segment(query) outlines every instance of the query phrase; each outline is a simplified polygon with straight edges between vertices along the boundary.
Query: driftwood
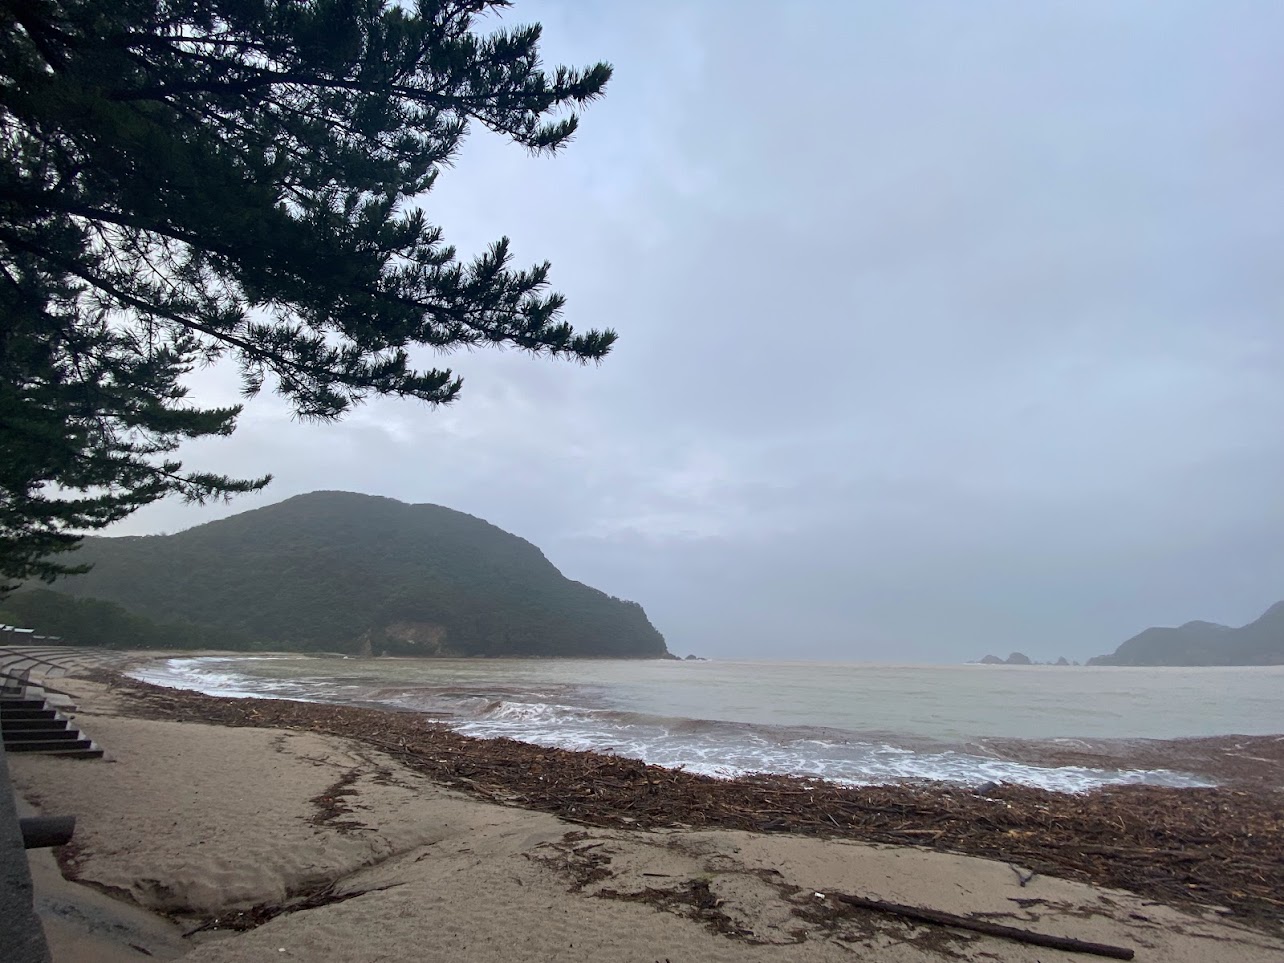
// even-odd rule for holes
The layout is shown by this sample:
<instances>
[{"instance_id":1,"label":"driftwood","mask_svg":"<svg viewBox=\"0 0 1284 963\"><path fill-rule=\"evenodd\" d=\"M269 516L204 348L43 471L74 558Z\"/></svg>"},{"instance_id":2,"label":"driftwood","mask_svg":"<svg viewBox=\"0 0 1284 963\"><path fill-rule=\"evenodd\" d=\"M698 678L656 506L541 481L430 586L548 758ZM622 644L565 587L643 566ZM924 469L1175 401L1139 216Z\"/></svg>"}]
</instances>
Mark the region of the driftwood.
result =
<instances>
[{"instance_id":1,"label":"driftwood","mask_svg":"<svg viewBox=\"0 0 1284 963\"><path fill-rule=\"evenodd\" d=\"M967 930L1028 944L1122 960L1133 960L1135 951L1128 948L1050 935L940 911L844 894L832 894L834 899L847 905L894 915L917 921Z\"/></svg>"}]
</instances>

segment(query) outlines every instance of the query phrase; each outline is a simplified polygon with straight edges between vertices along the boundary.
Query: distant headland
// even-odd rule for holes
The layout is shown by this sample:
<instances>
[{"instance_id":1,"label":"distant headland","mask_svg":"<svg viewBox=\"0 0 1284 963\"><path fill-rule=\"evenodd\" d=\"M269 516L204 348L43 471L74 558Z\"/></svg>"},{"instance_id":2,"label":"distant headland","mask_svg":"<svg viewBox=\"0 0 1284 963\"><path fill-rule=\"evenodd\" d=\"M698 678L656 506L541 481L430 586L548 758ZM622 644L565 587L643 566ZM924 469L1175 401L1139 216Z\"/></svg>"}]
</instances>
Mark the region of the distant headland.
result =
<instances>
[{"instance_id":1,"label":"distant headland","mask_svg":"<svg viewBox=\"0 0 1284 963\"><path fill-rule=\"evenodd\" d=\"M563 576L535 545L471 515L433 504L408 504L385 497L322 490L168 535L85 539L74 561L93 564L90 572L58 581L54 591L32 586L0 601L0 618L76 643L133 648L165 647L325 651L367 655L674 658L638 603L620 599Z\"/></svg>"},{"instance_id":2,"label":"distant headland","mask_svg":"<svg viewBox=\"0 0 1284 963\"><path fill-rule=\"evenodd\" d=\"M1114 653L1090 659L1088 665L1141 666L1201 666L1284 665L1284 600L1272 606L1255 621L1237 628L1204 621L1191 621L1177 627L1151 627L1121 644Z\"/></svg>"}]
</instances>

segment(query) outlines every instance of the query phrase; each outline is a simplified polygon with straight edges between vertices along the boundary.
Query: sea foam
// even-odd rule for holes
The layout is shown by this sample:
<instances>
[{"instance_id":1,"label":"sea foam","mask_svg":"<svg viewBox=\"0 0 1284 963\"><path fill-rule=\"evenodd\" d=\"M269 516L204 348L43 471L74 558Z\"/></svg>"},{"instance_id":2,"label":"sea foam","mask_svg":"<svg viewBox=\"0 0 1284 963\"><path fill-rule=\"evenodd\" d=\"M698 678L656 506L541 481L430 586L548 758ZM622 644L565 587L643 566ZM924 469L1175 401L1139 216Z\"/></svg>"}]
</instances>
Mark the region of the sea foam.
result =
<instances>
[{"instance_id":1,"label":"sea foam","mask_svg":"<svg viewBox=\"0 0 1284 963\"><path fill-rule=\"evenodd\" d=\"M375 685L358 674L275 678L252 663L300 657L174 657L138 668L131 676L155 684L241 698L277 698L326 703L373 705L424 712L462 734L483 738L507 738L547 747L593 751L639 759L655 765L724 778L756 773L788 774L854 786L912 781L943 781L967 785L1009 782L1061 792L1081 792L1108 785L1142 784L1175 787L1211 786L1210 782L1191 775L1163 769L1097 769L1073 766L1039 766L986 756L972 748L835 729L760 725L653 715L571 703L577 691L573 685L525 692L507 685ZM541 701L554 693L560 701Z\"/></svg>"}]
</instances>

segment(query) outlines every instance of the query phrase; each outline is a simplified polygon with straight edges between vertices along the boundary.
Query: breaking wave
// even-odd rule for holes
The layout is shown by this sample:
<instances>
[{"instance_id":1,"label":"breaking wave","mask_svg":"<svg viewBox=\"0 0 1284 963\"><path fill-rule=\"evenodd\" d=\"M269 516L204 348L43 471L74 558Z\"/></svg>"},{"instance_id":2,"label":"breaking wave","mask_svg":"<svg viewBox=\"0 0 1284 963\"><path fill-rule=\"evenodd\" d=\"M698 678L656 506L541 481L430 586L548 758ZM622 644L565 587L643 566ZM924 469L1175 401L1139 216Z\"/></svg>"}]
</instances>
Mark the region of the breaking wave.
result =
<instances>
[{"instance_id":1,"label":"breaking wave","mask_svg":"<svg viewBox=\"0 0 1284 963\"><path fill-rule=\"evenodd\" d=\"M1211 786L1211 782L1167 769L1103 769L1033 765L987 755L984 748L906 738L889 733L860 733L840 729L776 726L647 715L592 704L592 694L577 686L562 685L523 689L502 685L379 685L358 676L344 677L342 662L336 660L334 674L285 679L260 677L246 658L202 657L169 659L133 670L133 677L156 684L191 689L214 695L378 706L427 714L465 735L483 738L507 738L542 746L609 753L666 767L725 778L754 773L775 773L818 778L851 785L920 781L942 781L970 785L1010 782L1061 792L1080 792L1107 785L1142 784L1176 787Z\"/></svg>"}]
</instances>

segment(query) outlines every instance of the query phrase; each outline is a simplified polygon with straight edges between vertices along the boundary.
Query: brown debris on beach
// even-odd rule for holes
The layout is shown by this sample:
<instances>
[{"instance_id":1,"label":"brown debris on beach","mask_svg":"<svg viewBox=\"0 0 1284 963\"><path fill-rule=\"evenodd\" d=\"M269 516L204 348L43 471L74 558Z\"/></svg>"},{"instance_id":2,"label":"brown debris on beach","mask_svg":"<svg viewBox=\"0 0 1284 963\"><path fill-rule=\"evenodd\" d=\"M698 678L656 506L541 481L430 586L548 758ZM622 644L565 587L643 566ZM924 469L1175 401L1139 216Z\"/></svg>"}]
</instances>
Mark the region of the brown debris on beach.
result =
<instances>
[{"instance_id":1,"label":"brown debris on beach","mask_svg":"<svg viewBox=\"0 0 1284 963\"><path fill-rule=\"evenodd\" d=\"M1243 921L1278 933L1284 926L1284 795L1277 786L1247 779L1216 788L1174 789L1149 786L1109 787L1082 794L1065 794L1007 784L981 791L941 783L850 788L801 777L762 775L723 780L598 753L550 749L504 739L482 740L464 736L416 714L367 708L274 700L222 698L150 685L100 670L92 676L126 695L121 712L141 718L301 730L357 740L379 749L438 782L494 802L546 812L589 826L646 829L680 827L778 832L928 848L1009 862L1020 880L1027 871L1125 889L1159 902L1217 907ZM1251 745L1240 739L1241 753L1262 759L1277 771L1284 756L1284 741L1262 737Z\"/></svg>"}]
</instances>

